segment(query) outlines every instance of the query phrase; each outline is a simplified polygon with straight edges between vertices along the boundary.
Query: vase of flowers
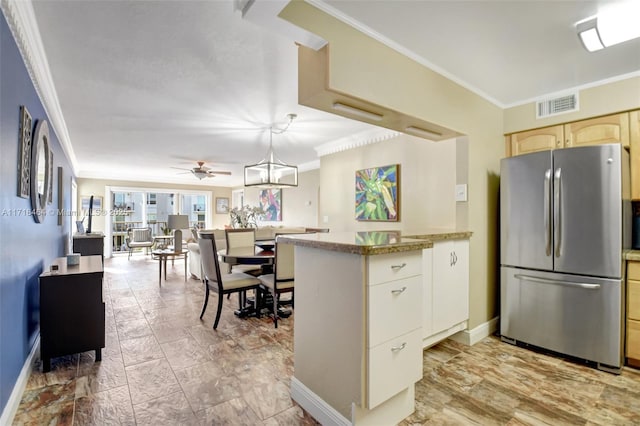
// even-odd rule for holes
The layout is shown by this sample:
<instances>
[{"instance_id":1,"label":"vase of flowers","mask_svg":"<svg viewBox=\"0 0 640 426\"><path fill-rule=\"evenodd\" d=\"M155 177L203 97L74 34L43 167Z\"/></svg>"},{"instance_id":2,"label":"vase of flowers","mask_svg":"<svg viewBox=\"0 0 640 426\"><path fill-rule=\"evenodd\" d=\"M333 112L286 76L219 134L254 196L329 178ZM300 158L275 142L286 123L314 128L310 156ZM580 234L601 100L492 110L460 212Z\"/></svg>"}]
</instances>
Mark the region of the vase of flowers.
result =
<instances>
[{"instance_id":1,"label":"vase of flowers","mask_svg":"<svg viewBox=\"0 0 640 426\"><path fill-rule=\"evenodd\" d=\"M231 224L233 228L253 228L257 227L257 220L263 216L264 212L260 207L254 207L247 205L240 207L235 207L229 210L231 220Z\"/></svg>"}]
</instances>

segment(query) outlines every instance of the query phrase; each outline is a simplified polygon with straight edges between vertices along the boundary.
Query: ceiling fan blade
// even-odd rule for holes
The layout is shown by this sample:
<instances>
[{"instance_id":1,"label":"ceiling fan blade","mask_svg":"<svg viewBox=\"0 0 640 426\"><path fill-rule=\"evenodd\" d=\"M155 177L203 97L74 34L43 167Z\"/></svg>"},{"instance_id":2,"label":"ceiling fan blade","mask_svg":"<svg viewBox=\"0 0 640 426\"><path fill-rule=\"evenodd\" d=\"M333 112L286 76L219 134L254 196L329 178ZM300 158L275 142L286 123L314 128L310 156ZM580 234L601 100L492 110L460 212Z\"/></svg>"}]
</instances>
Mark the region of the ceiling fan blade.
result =
<instances>
[{"instance_id":1,"label":"ceiling fan blade","mask_svg":"<svg viewBox=\"0 0 640 426\"><path fill-rule=\"evenodd\" d=\"M192 170L190 169L177 167L173 167L171 166L169 168L181 170L190 171Z\"/></svg>"},{"instance_id":2,"label":"ceiling fan blade","mask_svg":"<svg viewBox=\"0 0 640 426\"><path fill-rule=\"evenodd\" d=\"M218 171L211 170L207 171L208 174L223 175L231 175L232 173L228 171Z\"/></svg>"}]
</instances>

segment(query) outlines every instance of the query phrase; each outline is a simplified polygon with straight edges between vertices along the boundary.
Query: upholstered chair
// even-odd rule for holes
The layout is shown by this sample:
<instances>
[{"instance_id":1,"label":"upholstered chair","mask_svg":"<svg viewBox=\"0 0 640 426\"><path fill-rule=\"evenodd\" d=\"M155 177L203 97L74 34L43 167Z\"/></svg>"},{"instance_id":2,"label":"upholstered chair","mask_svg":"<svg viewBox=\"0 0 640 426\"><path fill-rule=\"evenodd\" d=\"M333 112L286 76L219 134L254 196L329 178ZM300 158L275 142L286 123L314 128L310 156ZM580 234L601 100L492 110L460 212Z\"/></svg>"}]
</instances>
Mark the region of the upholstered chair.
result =
<instances>
[{"instance_id":1,"label":"upholstered chair","mask_svg":"<svg viewBox=\"0 0 640 426\"><path fill-rule=\"evenodd\" d=\"M225 232L227 251L229 254L233 249L240 248L245 248L249 247L255 250L255 243L256 241L254 228L239 228L237 229L226 229ZM241 272L250 274L256 276L261 274L262 270L260 265L245 265L235 264L229 266L229 272Z\"/></svg>"},{"instance_id":2,"label":"upholstered chair","mask_svg":"<svg viewBox=\"0 0 640 426\"><path fill-rule=\"evenodd\" d=\"M259 293L260 280L250 275L244 273L238 272L227 274L222 274L221 272L219 259L217 253L215 238L213 234L201 234L198 242L200 249L200 253L205 289L205 295L200 319L202 319L206 310L211 290L218 293L218 303L215 321L214 320L213 329L217 329L222 310L223 300L225 294L238 293L239 297L240 308L243 308L246 302L246 294L247 290L255 290L255 306L260 306L259 301Z\"/></svg>"},{"instance_id":3,"label":"upholstered chair","mask_svg":"<svg viewBox=\"0 0 640 426\"><path fill-rule=\"evenodd\" d=\"M280 304L280 294L289 292L292 293L290 303L293 308L294 298L295 275L294 264L294 245L278 242L278 236L283 234L276 234L275 246L274 273L261 275L258 278L262 284L270 291L273 297L273 312L275 329L278 325L278 308Z\"/></svg>"},{"instance_id":4,"label":"upholstered chair","mask_svg":"<svg viewBox=\"0 0 640 426\"><path fill-rule=\"evenodd\" d=\"M125 239L126 246L128 247L129 251L128 259L130 259L132 253L134 248L144 248L148 254L148 248L152 247L154 243L152 232L150 227L144 227L140 228L127 228L127 235Z\"/></svg>"}]
</instances>

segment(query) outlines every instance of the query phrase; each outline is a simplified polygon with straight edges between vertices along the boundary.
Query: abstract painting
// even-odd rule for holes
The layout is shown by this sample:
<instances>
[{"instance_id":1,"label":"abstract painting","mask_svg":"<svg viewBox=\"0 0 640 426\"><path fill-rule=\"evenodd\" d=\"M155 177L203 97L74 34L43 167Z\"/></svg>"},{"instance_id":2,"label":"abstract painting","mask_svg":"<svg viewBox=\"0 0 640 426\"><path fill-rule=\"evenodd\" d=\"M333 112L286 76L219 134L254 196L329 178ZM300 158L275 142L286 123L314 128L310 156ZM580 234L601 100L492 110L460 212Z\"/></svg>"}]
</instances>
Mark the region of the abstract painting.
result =
<instances>
[{"instance_id":1,"label":"abstract painting","mask_svg":"<svg viewBox=\"0 0 640 426\"><path fill-rule=\"evenodd\" d=\"M356 219L363 221L399 221L399 164L380 167L374 167L356 171L355 188L355 197Z\"/></svg>"},{"instance_id":2,"label":"abstract painting","mask_svg":"<svg viewBox=\"0 0 640 426\"><path fill-rule=\"evenodd\" d=\"M281 189L264 189L260 191L259 205L264 213L262 217L262 221L282 221L282 193Z\"/></svg>"}]
</instances>

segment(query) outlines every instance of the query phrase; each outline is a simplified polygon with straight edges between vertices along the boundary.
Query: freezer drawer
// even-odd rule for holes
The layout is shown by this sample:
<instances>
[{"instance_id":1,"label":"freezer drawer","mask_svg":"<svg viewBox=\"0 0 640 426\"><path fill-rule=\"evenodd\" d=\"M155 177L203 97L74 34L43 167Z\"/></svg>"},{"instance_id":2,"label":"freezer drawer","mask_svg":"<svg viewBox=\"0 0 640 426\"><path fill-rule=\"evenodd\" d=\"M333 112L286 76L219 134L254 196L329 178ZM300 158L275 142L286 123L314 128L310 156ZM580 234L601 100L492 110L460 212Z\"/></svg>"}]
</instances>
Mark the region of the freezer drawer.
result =
<instances>
[{"instance_id":1,"label":"freezer drawer","mask_svg":"<svg viewBox=\"0 0 640 426\"><path fill-rule=\"evenodd\" d=\"M501 333L503 337L530 344L558 352L617 368L622 367L623 357L623 287L621 280L586 277L506 267L501 267Z\"/></svg>"}]
</instances>

